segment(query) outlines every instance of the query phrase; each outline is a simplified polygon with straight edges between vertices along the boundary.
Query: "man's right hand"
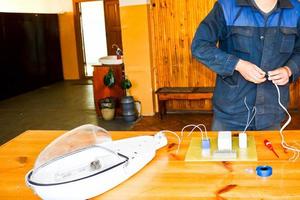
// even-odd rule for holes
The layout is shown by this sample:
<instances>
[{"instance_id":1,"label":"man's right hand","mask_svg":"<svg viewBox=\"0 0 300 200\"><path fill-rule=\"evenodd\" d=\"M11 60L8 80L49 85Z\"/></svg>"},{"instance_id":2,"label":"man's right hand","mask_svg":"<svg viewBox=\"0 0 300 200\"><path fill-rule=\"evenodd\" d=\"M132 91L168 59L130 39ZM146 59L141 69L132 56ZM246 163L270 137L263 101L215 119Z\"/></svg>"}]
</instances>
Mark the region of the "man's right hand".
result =
<instances>
[{"instance_id":1,"label":"man's right hand","mask_svg":"<svg viewBox=\"0 0 300 200\"><path fill-rule=\"evenodd\" d=\"M265 75L266 73L261 69L255 65L247 61L240 59L237 64L235 70L239 72L245 79L256 84L262 83L262 82L266 81Z\"/></svg>"}]
</instances>

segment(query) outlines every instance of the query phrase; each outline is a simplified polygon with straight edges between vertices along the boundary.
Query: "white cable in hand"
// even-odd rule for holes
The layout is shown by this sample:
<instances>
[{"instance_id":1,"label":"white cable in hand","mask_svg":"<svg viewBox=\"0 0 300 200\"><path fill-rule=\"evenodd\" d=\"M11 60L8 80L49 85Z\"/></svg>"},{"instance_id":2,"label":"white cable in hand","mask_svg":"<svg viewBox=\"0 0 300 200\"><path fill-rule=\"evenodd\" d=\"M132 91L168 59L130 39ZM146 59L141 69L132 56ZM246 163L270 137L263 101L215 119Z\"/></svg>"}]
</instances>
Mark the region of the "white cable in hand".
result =
<instances>
[{"instance_id":1,"label":"white cable in hand","mask_svg":"<svg viewBox=\"0 0 300 200\"><path fill-rule=\"evenodd\" d=\"M282 104L280 98L281 100L281 96L280 91L278 85L274 84L276 88L278 95L278 102L281 108L285 111L288 116L288 119L285 124L281 127L280 132L281 140L281 144L283 148L296 152L300 152L300 150L297 148L293 146L289 145L285 142L285 137L284 139L283 131L288 125L291 121L291 116L288 111Z\"/></svg>"}]
</instances>

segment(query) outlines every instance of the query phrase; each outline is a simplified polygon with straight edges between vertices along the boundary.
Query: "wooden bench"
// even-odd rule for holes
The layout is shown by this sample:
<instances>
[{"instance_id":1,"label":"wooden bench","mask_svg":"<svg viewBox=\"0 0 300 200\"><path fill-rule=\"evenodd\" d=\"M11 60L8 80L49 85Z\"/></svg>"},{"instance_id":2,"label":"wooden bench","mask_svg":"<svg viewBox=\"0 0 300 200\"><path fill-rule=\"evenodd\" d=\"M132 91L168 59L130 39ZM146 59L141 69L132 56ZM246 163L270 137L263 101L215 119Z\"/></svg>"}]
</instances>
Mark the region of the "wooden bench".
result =
<instances>
[{"instance_id":1,"label":"wooden bench","mask_svg":"<svg viewBox=\"0 0 300 200\"><path fill-rule=\"evenodd\" d=\"M154 93L156 93L158 97L159 109L159 115L161 120L163 116L166 112L166 102L169 100L196 100L211 99L213 94L214 88L215 87L162 87L164 88L160 88Z\"/></svg>"}]
</instances>

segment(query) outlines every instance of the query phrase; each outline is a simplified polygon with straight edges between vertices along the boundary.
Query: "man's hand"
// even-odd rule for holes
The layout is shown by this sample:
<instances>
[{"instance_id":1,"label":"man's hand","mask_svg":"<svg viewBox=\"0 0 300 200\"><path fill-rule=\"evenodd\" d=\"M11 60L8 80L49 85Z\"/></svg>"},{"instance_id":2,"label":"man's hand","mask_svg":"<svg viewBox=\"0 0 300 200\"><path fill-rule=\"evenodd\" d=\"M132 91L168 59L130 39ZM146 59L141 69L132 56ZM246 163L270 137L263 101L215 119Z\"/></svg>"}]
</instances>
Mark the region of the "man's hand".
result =
<instances>
[{"instance_id":1,"label":"man's hand","mask_svg":"<svg viewBox=\"0 0 300 200\"><path fill-rule=\"evenodd\" d=\"M268 73L269 77L268 80L272 81L274 84L279 85L284 85L288 83L289 82L289 78L292 74L292 73L289 67L285 66L283 67L281 67L272 71L269 71Z\"/></svg>"},{"instance_id":2,"label":"man's hand","mask_svg":"<svg viewBox=\"0 0 300 200\"><path fill-rule=\"evenodd\" d=\"M261 69L255 65L247 61L240 59L236 66L235 70L236 70L247 80L254 83L258 84L263 82L266 81L265 75L266 73Z\"/></svg>"}]
</instances>

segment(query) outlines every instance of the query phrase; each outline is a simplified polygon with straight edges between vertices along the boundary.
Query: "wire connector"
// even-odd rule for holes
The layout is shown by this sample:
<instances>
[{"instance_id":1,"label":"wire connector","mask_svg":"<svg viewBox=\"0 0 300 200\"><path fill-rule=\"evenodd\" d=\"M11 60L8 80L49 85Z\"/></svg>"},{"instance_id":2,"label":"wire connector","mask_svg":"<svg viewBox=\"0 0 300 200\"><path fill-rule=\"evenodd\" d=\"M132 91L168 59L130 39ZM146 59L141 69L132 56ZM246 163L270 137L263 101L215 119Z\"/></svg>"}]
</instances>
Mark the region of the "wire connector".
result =
<instances>
[{"instance_id":1,"label":"wire connector","mask_svg":"<svg viewBox=\"0 0 300 200\"><path fill-rule=\"evenodd\" d=\"M219 131L218 134L218 150L232 150L232 135L231 131Z\"/></svg>"},{"instance_id":2,"label":"wire connector","mask_svg":"<svg viewBox=\"0 0 300 200\"><path fill-rule=\"evenodd\" d=\"M202 139L202 156L205 157L210 157L211 151L210 149L211 147L209 138L204 138L206 139Z\"/></svg>"},{"instance_id":3,"label":"wire connector","mask_svg":"<svg viewBox=\"0 0 300 200\"><path fill-rule=\"evenodd\" d=\"M208 139L203 139L202 142L202 149L210 149L210 140Z\"/></svg>"},{"instance_id":4,"label":"wire connector","mask_svg":"<svg viewBox=\"0 0 300 200\"><path fill-rule=\"evenodd\" d=\"M240 134L239 132L239 148L244 148L242 149L247 148L247 134L245 132L241 132Z\"/></svg>"}]
</instances>

